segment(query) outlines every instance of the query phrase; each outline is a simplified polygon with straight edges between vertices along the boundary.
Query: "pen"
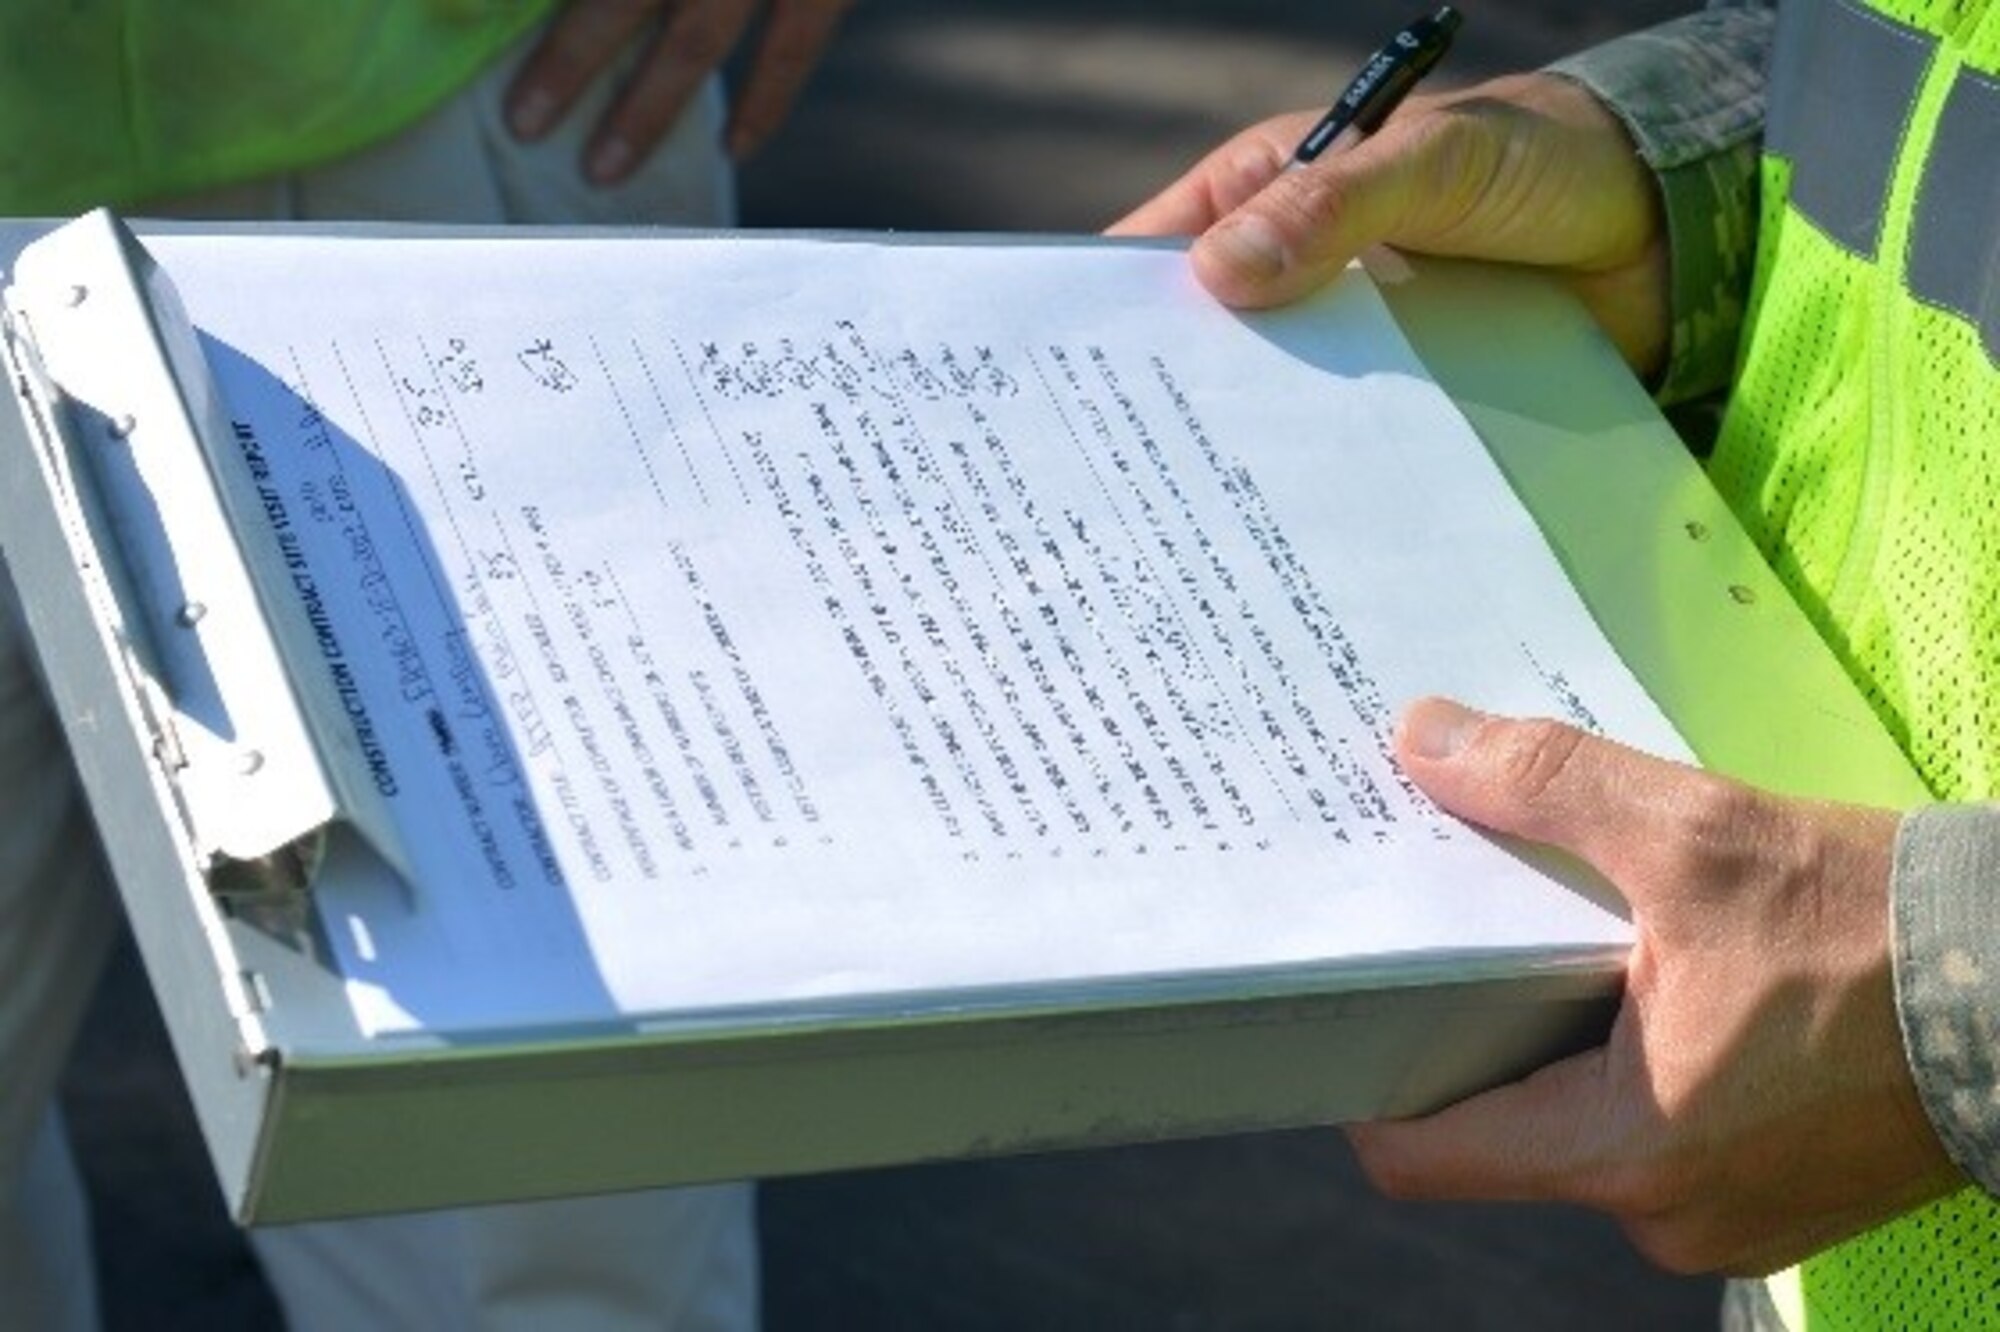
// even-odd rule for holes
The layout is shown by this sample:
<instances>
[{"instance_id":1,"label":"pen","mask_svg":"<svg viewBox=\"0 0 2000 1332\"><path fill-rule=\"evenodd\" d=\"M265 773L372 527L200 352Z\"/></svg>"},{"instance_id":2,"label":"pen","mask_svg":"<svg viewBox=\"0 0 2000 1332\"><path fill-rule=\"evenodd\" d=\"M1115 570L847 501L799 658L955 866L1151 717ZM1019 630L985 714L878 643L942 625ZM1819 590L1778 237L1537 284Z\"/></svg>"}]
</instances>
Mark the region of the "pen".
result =
<instances>
[{"instance_id":1,"label":"pen","mask_svg":"<svg viewBox=\"0 0 2000 1332\"><path fill-rule=\"evenodd\" d=\"M1409 24L1372 56L1294 151L1288 170L1307 165L1336 145L1343 146L1375 131L1414 87L1443 57L1463 19L1459 12L1448 5Z\"/></svg>"}]
</instances>

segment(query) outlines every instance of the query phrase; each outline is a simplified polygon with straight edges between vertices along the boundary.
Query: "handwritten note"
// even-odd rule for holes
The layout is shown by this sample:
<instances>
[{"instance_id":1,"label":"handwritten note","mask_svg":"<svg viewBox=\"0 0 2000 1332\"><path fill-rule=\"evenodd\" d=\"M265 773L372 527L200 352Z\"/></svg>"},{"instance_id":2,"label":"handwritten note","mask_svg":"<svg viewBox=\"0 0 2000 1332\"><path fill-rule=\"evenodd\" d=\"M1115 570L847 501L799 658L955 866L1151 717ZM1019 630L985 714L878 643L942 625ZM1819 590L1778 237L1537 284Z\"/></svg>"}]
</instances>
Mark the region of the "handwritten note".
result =
<instances>
[{"instance_id":1,"label":"handwritten note","mask_svg":"<svg viewBox=\"0 0 2000 1332\"><path fill-rule=\"evenodd\" d=\"M193 315L233 417L236 455L270 479L266 510L376 786L396 812L416 874L408 884L349 847L317 893L322 920L367 1030L461 1029L801 1004L819 1012L999 986L1059 995L1107 978L1156 984L1243 970L1339 968L1381 957L1615 946L1624 924L1431 808L1387 757L1395 708L1417 693L1448 692L1495 709L1556 715L1668 753L1679 743L1603 642L1477 440L1407 348L1373 288L1358 272L1304 307L1245 319L1212 305L1169 251L1107 244L994 246L781 239L371 239L266 236L153 241Z\"/></svg>"}]
</instances>

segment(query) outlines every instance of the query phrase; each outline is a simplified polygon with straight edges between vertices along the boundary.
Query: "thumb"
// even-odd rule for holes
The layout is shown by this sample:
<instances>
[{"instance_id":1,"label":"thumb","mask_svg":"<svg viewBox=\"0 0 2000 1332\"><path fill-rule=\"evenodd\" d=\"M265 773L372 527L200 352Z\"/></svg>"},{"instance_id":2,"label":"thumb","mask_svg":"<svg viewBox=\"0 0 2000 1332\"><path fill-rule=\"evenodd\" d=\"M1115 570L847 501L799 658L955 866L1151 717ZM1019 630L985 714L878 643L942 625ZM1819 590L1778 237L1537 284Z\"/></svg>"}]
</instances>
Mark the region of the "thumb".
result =
<instances>
[{"instance_id":1,"label":"thumb","mask_svg":"<svg viewBox=\"0 0 2000 1332\"><path fill-rule=\"evenodd\" d=\"M1510 719L1476 711L1449 700L1432 697L1413 704L1400 719L1395 738L1397 760L1411 779L1445 810L1480 826L1559 848L1587 861L1629 897L1646 876L1620 872L1637 868L1649 849L1674 844L1687 833L1681 814L1696 794L1694 787L1715 780L1698 771L1635 751L1550 719Z\"/></svg>"},{"instance_id":2,"label":"thumb","mask_svg":"<svg viewBox=\"0 0 2000 1332\"><path fill-rule=\"evenodd\" d=\"M1391 123L1380 133L1309 165L1279 172L1266 186L1221 219L1197 240L1191 254L1202 283L1226 305L1257 308L1287 303L1334 279L1364 249L1379 242L1418 239L1444 224L1436 215L1453 193L1431 188L1438 179L1436 118Z\"/></svg>"}]
</instances>

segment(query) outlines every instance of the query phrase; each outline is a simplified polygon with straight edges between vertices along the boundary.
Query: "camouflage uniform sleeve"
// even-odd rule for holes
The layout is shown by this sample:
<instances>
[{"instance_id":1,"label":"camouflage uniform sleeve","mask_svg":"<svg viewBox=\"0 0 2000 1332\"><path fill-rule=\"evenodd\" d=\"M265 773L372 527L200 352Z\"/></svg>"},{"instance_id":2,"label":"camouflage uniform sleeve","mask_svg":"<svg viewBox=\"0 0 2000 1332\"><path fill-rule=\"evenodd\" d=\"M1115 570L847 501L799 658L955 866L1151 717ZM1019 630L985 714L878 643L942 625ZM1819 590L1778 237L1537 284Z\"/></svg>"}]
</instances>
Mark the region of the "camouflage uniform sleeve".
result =
<instances>
[{"instance_id":1,"label":"camouflage uniform sleeve","mask_svg":"<svg viewBox=\"0 0 2000 1332\"><path fill-rule=\"evenodd\" d=\"M1995 923L1995 898L2000 895L2000 803L1921 807L1905 816L1899 832L1892 886L1895 983L1900 1022L1920 1098L1947 1151L1972 1180L1990 1192L2000 1194L2000 932Z\"/></svg>"},{"instance_id":2,"label":"camouflage uniform sleeve","mask_svg":"<svg viewBox=\"0 0 2000 1332\"><path fill-rule=\"evenodd\" d=\"M1764 72L1775 19L1773 5L1736 0L1599 46L1554 64L1551 71L1584 84L1621 118L1660 184L1671 254L1672 331L1668 366L1654 393L1665 405L1723 390L1731 376L1755 255L1758 145L1764 118Z\"/></svg>"}]
</instances>

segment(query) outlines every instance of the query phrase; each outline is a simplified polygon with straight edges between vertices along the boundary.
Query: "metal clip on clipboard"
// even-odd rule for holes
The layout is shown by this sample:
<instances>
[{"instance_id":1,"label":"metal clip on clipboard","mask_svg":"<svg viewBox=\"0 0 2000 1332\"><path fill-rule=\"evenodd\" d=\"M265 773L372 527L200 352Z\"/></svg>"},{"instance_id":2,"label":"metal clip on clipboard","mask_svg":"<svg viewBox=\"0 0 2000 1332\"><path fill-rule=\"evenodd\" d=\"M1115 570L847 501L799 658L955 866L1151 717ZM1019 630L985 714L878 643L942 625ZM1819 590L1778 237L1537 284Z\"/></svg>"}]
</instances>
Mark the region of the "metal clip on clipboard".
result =
<instances>
[{"instance_id":1,"label":"metal clip on clipboard","mask_svg":"<svg viewBox=\"0 0 2000 1332\"><path fill-rule=\"evenodd\" d=\"M295 900L309 888L334 829L350 826L409 881L408 867L384 798L376 791L267 510L252 439L232 421L210 375L198 337L168 279L120 221L101 210L56 231L25 250L4 299L7 375L38 437L42 468L95 605L94 617L151 733L152 752L211 891L241 905Z\"/></svg>"}]
</instances>

